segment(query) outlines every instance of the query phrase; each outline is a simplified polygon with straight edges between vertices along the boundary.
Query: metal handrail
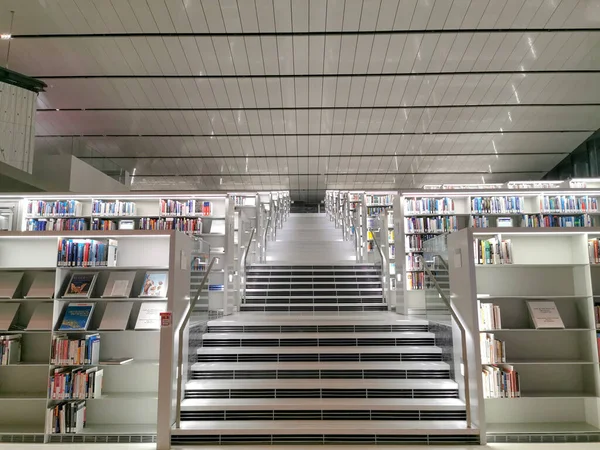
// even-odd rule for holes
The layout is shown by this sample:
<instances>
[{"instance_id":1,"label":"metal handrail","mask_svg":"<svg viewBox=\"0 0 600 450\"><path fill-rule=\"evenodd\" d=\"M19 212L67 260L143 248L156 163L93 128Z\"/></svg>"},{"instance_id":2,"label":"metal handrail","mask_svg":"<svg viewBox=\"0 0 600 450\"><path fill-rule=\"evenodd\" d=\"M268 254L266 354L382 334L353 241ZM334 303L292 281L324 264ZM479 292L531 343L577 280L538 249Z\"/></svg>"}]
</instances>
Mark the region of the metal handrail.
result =
<instances>
[{"instance_id":1,"label":"metal handrail","mask_svg":"<svg viewBox=\"0 0 600 450\"><path fill-rule=\"evenodd\" d=\"M459 327L461 335L461 349L464 368L465 401L466 407L466 416L467 428L472 428L470 395L469 384L469 370L467 354L466 335L466 330L464 325L457 314L449 299L443 291L437 281L435 277L427 265L422 255L415 255L420 258L423 266L423 270L429 275L437 292L447 306L452 317Z\"/></svg>"},{"instance_id":2,"label":"metal handrail","mask_svg":"<svg viewBox=\"0 0 600 450\"><path fill-rule=\"evenodd\" d=\"M256 227L254 227L251 232L250 237L246 246L243 256L241 260L241 268L245 268L246 267L246 263L248 252L252 242L252 240L256 231Z\"/></svg>"},{"instance_id":3,"label":"metal handrail","mask_svg":"<svg viewBox=\"0 0 600 450\"><path fill-rule=\"evenodd\" d=\"M262 245L263 243L263 247L261 250L261 262L265 262L266 261L267 241L267 236L269 228L271 224L272 214L270 213L268 217L266 226L263 235L263 240ZM263 260L262 255L264 251L265 260Z\"/></svg>"},{"instance_id":4,"label":"metal handrail","mask_svg":"<svg viewBox=\"0 0 600 450\"><path fill-rule=\"evenodd\" d=\"M377 241L373 232L371 232L372 234L373 240L377 248L381 258L382 263L381 274L382 291L384 294L384 301L385 299L386 286L385 285L387 273L387 267L386 260L384 256L384 254L378 242Z\"/></svg>"},{"instance_id":5,"label":"metal handrail","mask_svg":"<svg viewBox=\"0 0 600 450\"><path fill-rule=\"evenodd\" d=\"M179 327L179 333L177 365L177 383L176 406L176 427L180 429L181 398L182 394L183 362L183 334L189 322L191 315L196 304L204 287L208 281L208 277L217 258L213 257L202 280L194 298L190 300L187 312Z\"/></svg>"}]
</instances>

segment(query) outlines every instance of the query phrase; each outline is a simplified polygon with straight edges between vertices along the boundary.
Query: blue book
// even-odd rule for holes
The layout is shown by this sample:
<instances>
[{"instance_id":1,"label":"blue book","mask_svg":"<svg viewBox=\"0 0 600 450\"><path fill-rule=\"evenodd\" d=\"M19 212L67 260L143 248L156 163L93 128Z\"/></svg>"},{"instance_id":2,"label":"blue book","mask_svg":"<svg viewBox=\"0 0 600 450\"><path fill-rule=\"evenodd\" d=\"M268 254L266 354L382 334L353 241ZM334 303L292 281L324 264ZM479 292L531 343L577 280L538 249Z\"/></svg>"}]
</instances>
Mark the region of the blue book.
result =
<instances>
[{"instance_id":1,"label":"blue book","mask_svg":"<svg viewBox=\"0 0 600 450\"><path fill-rule=\"evenodd\" d=\"M89 324L95 304L93 303L69 303L66 308L61 325L60 324L59 330L86 330Z\"/></svg>"}]
</instances>

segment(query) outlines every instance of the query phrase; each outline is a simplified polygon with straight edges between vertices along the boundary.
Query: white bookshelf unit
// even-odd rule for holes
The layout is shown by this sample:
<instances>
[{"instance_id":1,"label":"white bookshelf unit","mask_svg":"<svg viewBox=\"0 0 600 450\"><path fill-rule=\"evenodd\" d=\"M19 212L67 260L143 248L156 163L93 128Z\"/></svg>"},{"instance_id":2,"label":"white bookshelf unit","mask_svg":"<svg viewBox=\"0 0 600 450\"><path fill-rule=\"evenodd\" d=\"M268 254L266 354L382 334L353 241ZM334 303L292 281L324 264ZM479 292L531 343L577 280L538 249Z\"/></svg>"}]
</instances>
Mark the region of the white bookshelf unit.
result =
<instances>
[{"instance_id":1,"label":"white bookshelf unit","mask_svg":"<svg viewBox=\"0 0 600 450\"><path fill-rule=\"evenodd\" d=\"M600 285L599 264L589 264L588 240L600 235L600 229L514 228L465 229L448 236L451 299L468 328L470 378L476 390L475 400L478 405L478 419L485 427L488 434L600 433L600 379L597 338L594 310L594 288ZM480 351L480 338L492 334L505 356L495 366L518 372L518 392L503 398L485 398L481 371L490 366ZM479 264L475 242L479 240L501 240L511 246L511 264ZM559 328L535 328L527 304L535 301L553 302L564 325ZM492 303L500 308L501 329L482 329L478 303Z\"/></svg>"},{"instance_id":2,"label":"white bookshelf unit","mask_svg":"<svg viewBox=\"0 0 600 450\"><path fill-rule=\"evenodd\" d=\"M157 327L152 329L138 329L136 322L143 303L166 303L166 310L171 311L176 320L188 303L192 238L175 231L118 231L76 231L6 232L0 234L0 278L7 272L22 272L23 276L12 299L0 299L0 305L10 303L19 305L15 319L8 330L0 331L3 336L22 335L20 362L0 366L0 440L11 439L15 442L83 442L80 435L85 435L86 442L130 442L131 438L153 441L157 433L159 367L161 330ZM49 380L56 370L90 369L95 367L104 372L101 396L86 399L86 426L77 433L54 432L47 410L61 403L76 403L75 399L57 400L50 397ZM76 267L57 266L58 244L64 239L105 241L111 239L118 243L116 266ZM62 336L78 339L98 333L100 342L98 363L70 364L63 365L51 360L51 344L53 337ZM87 329L59 331L68 303L94 304ZM123 271L135 273L128 298L101 298L111 273ZM63 298L72 274L83 274L98 272L95 285L87 298ZM165 272L168 288L164 297L139 297L147 270ZM108 305L124 302L132 303L127 317L121 317L125 324L123 329L99 329ZM50 273L50 298L25 298L35 279L42 274ZM49 309L41 326L32 329L32 316L40 305L48 305ZM115 364L109 359L134 358L126 364Z\"/></svg>"}]
</instances>

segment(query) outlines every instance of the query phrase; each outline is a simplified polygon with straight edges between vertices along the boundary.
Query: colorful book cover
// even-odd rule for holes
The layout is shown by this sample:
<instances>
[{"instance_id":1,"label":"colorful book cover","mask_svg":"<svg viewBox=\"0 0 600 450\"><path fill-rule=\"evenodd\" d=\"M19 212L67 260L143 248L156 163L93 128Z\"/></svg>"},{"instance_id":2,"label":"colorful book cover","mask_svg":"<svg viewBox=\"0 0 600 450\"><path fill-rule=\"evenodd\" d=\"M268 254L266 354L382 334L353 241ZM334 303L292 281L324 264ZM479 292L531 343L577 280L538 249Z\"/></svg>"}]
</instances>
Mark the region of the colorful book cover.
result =
<instances>
[{"instance_id":1,"label":"colorful book cover","mask_svg":"<svg viewBox=\"0 0 600 450\"><path fill-rule=\"evenodd\" d=\"M75 273L72 275L64 295L62 297L77 297L88 298L90 297L98 275L98 272L88 272L84 273Z\"/></svg>"},{"instance_id":2,"label":"colorful book cover","mask_svg":"<svg viewBox=\"0 0 600 450\"><path fill-rule=\"evenodd\" d=\"M167 296L168 280L168 272L146 272L139 297L158 297L163 298Z\"/></svg>"},{"instance_id":3,"label":"colorful book cover","mask_svg":"<svg viewBox=\"0 0 600 450\"><path fill-rule=\"evenodd\" d=\"M67 305L59 330L87 330L95 304L93 303L71 303Z\"/></svg>"}]
</instances>

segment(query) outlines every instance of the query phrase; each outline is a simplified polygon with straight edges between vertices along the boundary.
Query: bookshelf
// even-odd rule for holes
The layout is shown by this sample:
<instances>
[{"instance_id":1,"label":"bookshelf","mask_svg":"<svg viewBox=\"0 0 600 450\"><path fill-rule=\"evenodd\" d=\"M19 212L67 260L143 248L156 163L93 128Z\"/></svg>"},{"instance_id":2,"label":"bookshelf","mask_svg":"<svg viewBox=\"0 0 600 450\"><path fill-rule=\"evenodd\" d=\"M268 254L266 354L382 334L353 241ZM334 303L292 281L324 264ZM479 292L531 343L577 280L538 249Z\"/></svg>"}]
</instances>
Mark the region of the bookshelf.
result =
<instances>
[{"instance_id":1,"label":"bookshelf","mask_svg":"<svg viewBox=\"0 0 600 450\"><path fill-rule=\"evenodd\" d=\"M12 364L0 365L0 439L22 439L16 435L29 435L25 439L37 442L75 442L78 434L136 436L156 435L159 392L161 333L159 328L145 329L137 324L143 305L164 303L175 319L182 315L189 292L185 286L189 286L192 239L184 234L173 231L73 231L7 232L0 234L0 280L5 288L15 272L22 273L11 298L0 299L0 305L17 304L18 309L8 329L0 331L1 336L21 336L21 358ZM87 424L83 430L55 433L51 426L51 418L47 411L57 405L82 403L78 398L52 398L49 380L59 372L94 370L102 374L103 388L96 397L85 400ZM57 266L59 242L68 239L79 241L116 241L118 248L116 265L91 267ZM55 360L52 356L52 342L60 337L75 341L93 335L99 336L98 361ZM80 303L93 306L86 329L59 330L67 313L67 304ZM73 274L98 274L88 297L63 298ZM126 298L102 298L114 273L132 273L131 291ZM162 297L139 297L148 271L163 272L168 288ZM105 320L105 313L116 304L131 306L119 320L124 325L112 328ZM44 292L45 298L27 298L35 287ZM116 364L111 359L134 358L126 364ZM34 320L40 306L44 306L44 312Z\"/></svg>"},{"instance_id":2,"label":"bookshelf","mask_svg":"<svg viewBox=\"0 0 600 450\"><path fill-rule=\"evenodd\" d=\"M471 383L476 383L476 398L481 406L476 413L491 433L511 433L517 429L524 433L537 433L541 425L554 433L568 432L574 424L587 431L600 431L598 411L600 407L600 379L597 338L594 310L594 294L600 286L600 272L597 264L590 264L588 240L600 235L600 228L590 228L585 230L540 228L536 229L514 228L465 229L448 236L451 290L453 302L469 329L470 361L478 361L470 375ZM486 379L482 372L501 367L518 375L518 393L509 397L490 394L484 386ZM477 254L477 243L483 240L510 242L512 263L481 264ZM553 302L564 327L536 328L531 318L528 302ZM501 326L483 326L481 306L492 304L500 310ZM504 357L495 364L488 364L485 342L487 337L496 340Z\"/></svg>"}]
</instances>

